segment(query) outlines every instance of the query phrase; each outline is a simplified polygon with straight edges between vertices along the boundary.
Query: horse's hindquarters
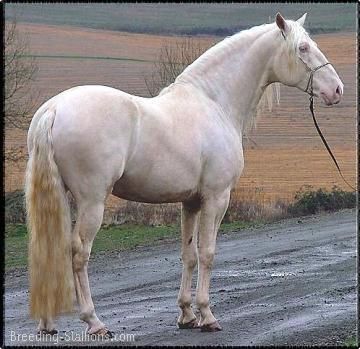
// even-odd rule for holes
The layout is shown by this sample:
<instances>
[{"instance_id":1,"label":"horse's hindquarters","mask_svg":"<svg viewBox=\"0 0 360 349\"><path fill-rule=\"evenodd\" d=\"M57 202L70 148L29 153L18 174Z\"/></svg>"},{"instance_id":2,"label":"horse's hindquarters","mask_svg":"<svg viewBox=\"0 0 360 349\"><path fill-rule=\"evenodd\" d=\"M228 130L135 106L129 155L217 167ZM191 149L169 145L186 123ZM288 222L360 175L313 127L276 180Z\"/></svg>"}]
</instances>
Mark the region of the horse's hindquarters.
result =
<instances>
[{"instance_id":1,"label":"horse's hindquarters","mask_svg":"<svg viewBox=\"0 0 360 349\"><path fill-rule=\"evenodd\" d=\"M80 88L73 91L69 90L64 96L59 95L56 105L56 117L53 127L53 138L55 157L65 184L76 198L104 198L111 190L113 184L121 177L131 145L136 109L130 101L121 94L117 95L116 90L98 89L89 87L84 90Z\"/></svg>"}]
</instances>

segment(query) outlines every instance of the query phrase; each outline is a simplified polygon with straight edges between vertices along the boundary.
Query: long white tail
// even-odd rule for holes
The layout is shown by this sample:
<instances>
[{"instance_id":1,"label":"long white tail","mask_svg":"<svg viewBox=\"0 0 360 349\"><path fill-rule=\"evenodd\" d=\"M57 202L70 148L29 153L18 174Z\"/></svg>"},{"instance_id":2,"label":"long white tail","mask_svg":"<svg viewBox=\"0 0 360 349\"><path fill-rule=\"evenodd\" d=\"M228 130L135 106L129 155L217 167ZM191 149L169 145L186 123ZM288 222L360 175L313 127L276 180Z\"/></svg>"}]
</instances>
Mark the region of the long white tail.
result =
<instances>
[{"instance_id":1,"label":"long white tail","mask_svg":"<svg viewBox=\"0 0 360 349\"><path fill-rule=\"evenodd\" d=\"M45 319L52 318L61 313L69 312L73 309L74 291L72 264L71 237L71 225L70 210L62 179L55 161L52 140L52 127L55 117L55 110L46 110L39 120L32 135L32 145L26 171L26 179L25 188L28 231L30 235L29 242L30 304L30 313L32 317Z\"/></svg>"}]
</instances>

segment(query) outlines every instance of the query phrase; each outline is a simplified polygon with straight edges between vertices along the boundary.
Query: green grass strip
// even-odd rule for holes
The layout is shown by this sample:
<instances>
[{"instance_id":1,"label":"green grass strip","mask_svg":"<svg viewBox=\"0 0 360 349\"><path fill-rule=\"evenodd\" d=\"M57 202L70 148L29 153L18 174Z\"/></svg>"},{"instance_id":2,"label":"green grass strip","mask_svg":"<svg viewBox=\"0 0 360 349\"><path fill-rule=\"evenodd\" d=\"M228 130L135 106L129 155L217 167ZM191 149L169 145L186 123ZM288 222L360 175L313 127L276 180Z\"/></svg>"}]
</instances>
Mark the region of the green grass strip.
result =
<instances>
[{"instance_id":1,"label":"green grass strip","mask_svg":"<svg viewBox=\"0 0 360 349\"><path fill-rule=\"evenodd\" d=\"M130 224L125 224L121 225L115 225L103 226L97 234L92 249L92 256L102 252L118 251L129 250L143 246L150 246L156 244L161 243L165 240L170 241L175 241L181 239L180 228L178 225L161 226L149 226ZM27 266L28 242L28 236L25 224L6 224L5 229L5 268L7 271L15 268L22 268ZM239 221L230 223L223 223L220 228L221 232L226 233L259 225L261 221L251 222L245 222Z\"/></svg>"},{"instance_id":2,"label":"green grass strip","mask_svg":"<svg viewBox=\"0 0 360 349\"><path fill-rule=\"evenodd\" d=\"M344 344L346 348L347 347L350 348L355 347L353 348L358 348L358 342L356 336L351 336L353 337L350 337L346 339Z\"/></svg>"}]
</instances>

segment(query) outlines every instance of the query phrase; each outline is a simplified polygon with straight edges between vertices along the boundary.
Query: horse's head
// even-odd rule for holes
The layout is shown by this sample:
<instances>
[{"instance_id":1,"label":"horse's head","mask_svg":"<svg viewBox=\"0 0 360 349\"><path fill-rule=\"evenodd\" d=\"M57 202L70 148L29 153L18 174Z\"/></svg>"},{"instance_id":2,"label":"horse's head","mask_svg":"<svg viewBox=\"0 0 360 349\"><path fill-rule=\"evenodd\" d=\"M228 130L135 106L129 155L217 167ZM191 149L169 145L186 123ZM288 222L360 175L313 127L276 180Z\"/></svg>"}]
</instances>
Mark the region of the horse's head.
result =
<instances>
[{"instance_id":1,"label":"horse's head","mask_svg":"<svg viewBox=\"0 0 360 349\"><path fill-rule=\"evenodd\" d=\"M340 101L344 86L334 68L325 56L320 50L317 45L309 36L303 27L306 16L306 13L296 21L286 20L282 17L280 13L276 14L276 24L279 29L279 35L282 43L281 47L276 53L274 61L274 71L277 80L286 85L296 87L317 97L321 97L322 101L327 105L337 104Z\"/></svg>"}]
</instances>

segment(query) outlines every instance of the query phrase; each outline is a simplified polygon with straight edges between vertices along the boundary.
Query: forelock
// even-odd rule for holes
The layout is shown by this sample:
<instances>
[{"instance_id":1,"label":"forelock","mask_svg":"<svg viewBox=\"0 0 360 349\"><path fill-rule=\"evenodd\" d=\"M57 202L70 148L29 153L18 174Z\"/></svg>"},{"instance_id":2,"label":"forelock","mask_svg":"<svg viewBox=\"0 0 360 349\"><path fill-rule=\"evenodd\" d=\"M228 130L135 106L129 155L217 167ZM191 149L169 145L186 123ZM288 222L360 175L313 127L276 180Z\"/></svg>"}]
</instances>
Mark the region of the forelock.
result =
<instances>
[{"instance_id":1,"label":"forelock","mask_svg":"<svg viewBox=\"0 0 360 349\"><path fill-rule=\"evenodd\" d=\"M288 32L286 37L285 44L286 45L289 57L289 67L290 73L294 69L296 65L299 62L297 58L296 60L297 54L297 48L301 40L304 36L308 36L308 34L304 28L298 23L296 21L288 20L287 21L287 22L289 26L289 32Z\"/></svg>"}]
</instances>

